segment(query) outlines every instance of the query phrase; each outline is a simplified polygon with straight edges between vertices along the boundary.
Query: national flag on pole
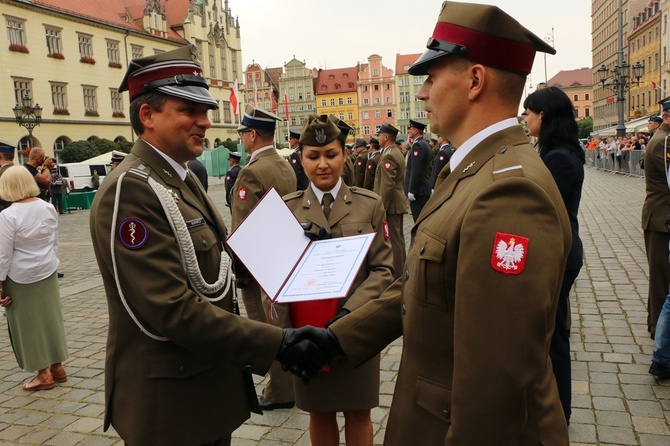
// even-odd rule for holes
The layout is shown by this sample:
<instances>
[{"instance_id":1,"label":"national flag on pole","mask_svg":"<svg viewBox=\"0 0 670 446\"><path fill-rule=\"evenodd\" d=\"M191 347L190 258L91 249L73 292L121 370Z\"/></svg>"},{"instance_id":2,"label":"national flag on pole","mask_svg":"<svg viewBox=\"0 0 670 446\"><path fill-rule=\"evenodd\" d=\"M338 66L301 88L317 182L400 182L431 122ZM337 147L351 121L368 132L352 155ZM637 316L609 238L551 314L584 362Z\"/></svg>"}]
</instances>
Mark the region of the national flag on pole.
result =
<instances>
[{"instance_id":1,"label":"national flag on pole","mask_svg":"<svg viewBox=\"0 0 670 446\"><path fill-rule=\"evenodd\" d=\"M231 89L229 98L233 109L233 113L236 117L238 114L238 99L239 95L238 90L238 85L237 78L234 82L233 88Z\"/></svg>"},{"instance_id":2,"label":"national flag on pole","mask_svg":"<svg viewBox=\"0 0 670 446\"><path fill-rule=\"evenodd\" d=\"M652 79L651 84L652 82L652 86L654 90L658 88L658 86Z\"/></svg>"},{"instance_id":3,"label":"national flag on pole","mask_svg":"<svg viewBox=\"0 0 670 446\"><path fill-rule=\"evenodd\" d=\"M288 96L285 90L284 97L284 103L285 119L288 120L289 120L289 111Z\"/></svg>"}]
</instances>

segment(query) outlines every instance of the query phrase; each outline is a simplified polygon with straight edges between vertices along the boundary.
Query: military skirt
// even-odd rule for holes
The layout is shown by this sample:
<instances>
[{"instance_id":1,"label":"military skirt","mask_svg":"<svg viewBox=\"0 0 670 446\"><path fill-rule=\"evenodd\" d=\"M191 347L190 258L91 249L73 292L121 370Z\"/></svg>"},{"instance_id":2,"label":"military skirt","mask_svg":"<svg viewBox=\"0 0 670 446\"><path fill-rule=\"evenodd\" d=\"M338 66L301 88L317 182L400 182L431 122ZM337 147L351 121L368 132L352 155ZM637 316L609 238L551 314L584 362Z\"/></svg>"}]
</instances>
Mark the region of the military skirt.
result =
<instances>
[{"instance_id":1,"label":"military skirt","mask_svg":"<svg viewBox=\"0 0 670 446\"><path fill-rule=\"evenodd\" d=\"M37 282L29 284L20 284L13 281L8 276L3 285L3 294L11 297L12 304L5 308L11 342L19 367L25 371L31 372L41 370L53 364L65 361L68 356L61 306L59 288L56 271L50 276Z\"/></svg>"}]
</instances>

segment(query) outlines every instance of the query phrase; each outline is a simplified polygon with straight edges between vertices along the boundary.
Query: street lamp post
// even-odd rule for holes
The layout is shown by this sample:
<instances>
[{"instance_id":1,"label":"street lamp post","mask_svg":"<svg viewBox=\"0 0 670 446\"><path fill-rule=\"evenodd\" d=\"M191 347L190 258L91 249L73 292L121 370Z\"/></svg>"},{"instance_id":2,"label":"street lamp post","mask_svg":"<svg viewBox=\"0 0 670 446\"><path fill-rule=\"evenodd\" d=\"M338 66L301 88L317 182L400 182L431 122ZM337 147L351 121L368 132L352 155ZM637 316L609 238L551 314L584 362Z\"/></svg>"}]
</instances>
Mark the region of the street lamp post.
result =
<instances>
[{"instance_id":1,"label":"street lamp post","mask_svg":"<svg viewBox=\"0 0 670 446\"><path fill-rule=\"evenodd\" d=\"M638 86L644 71L644 65L638 61L633 67L633 75L631 78L630 65L625 61L621 60L613 69L611 75L609 75L609 69L603 65L596 71L603 88L607 87L616 93L618 122L617 127L617 136L621 137L625 135L626 131L624 113L625 95L630 89L632 85Z\"/></svg>"},{"instance_id":2,"label":"street lamp post","mask_svg":"<svg viewBox=\"0 0 670 446\"><path fill-rule=\"evenodd\" d=\"M32 105L32 101L27 92L21 99L21 106L17 103L13 109L15 119L18 125L26 128L29 133L29 143L30 147L33 147L33 140L32 135L33 129L41 123L42 117L42 107L37 104L33 107Z\"/></svg>"}]
</instances>

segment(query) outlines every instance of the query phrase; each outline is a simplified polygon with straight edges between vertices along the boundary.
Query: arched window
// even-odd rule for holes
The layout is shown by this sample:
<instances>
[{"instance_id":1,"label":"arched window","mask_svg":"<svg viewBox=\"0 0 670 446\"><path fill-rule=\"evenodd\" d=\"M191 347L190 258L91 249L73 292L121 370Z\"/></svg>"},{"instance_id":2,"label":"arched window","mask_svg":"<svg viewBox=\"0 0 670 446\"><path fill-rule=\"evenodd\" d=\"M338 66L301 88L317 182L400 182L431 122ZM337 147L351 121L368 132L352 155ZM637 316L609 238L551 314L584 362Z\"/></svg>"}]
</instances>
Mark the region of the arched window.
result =
<instances>
[{"instance_id":1,"label":"arched window","mask_svg":"<svg viewBox=\"0 0 670 446\"><path fill-rule=\"evenodd\" d=\"M53 147L54 153L54 159L55 157L57 163L60 163L60 159L61 153L65 146L71 142L70 138L63 136L59 136L56 140Z\"/></svg>"}]
</instances>

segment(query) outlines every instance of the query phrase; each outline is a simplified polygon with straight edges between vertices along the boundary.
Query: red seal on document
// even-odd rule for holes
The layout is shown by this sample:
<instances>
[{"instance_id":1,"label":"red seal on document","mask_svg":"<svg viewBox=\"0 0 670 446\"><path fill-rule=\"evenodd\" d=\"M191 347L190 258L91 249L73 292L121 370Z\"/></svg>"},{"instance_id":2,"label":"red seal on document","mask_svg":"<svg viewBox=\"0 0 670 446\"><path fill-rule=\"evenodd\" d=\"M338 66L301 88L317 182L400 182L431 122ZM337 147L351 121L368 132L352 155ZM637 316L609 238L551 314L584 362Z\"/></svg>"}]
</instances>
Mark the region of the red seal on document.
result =
<instances>
[{"instance_id":1,"label":"red seal on document","mask_svg":"<svg viewBox=\"0 0 670 446\"><path fill-rule=\"evenodd\" d=\"M518 235L508 234L498 232L495 237L491 259L491 265L494 270L501 272L506 275L512 274L517 275L523 272L525 265L528 251L529 239Z\"/></svg>"}]
</instances>

